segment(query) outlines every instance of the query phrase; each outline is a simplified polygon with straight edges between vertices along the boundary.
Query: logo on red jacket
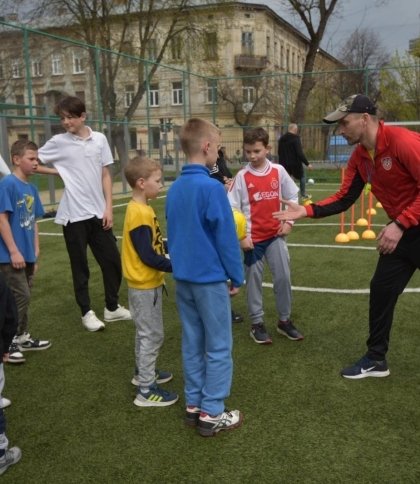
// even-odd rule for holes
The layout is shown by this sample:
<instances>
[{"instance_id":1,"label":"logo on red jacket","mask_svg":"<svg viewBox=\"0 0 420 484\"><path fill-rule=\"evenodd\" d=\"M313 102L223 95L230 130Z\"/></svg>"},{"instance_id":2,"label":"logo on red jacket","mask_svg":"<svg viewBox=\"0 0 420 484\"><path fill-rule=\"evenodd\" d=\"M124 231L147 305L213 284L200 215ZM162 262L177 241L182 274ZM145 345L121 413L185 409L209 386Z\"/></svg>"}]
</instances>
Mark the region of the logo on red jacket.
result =
<instances>
[{"instance_id":1,"label":"logo on red jacket","mask_svg":"<svg viewBox=\"0 0 420 484\"><path fill-rule=\"evenodd\" d=\"M389 171L392 167L392 159L391 157L387 157L382 159L381 160L382 165L384 169L384 170Z\"/></svg>"},{"instance_id":2,"label":"logo on red jacket","mask_svg":"<svg viewBox=\"0 0 420 484\"><path fill-rule=\"evenodd\" d=\"M279 186L278 180L275 178L273 178L270 183L271 187L273 190L277 190Z\"/></svg>"}]
</instances>

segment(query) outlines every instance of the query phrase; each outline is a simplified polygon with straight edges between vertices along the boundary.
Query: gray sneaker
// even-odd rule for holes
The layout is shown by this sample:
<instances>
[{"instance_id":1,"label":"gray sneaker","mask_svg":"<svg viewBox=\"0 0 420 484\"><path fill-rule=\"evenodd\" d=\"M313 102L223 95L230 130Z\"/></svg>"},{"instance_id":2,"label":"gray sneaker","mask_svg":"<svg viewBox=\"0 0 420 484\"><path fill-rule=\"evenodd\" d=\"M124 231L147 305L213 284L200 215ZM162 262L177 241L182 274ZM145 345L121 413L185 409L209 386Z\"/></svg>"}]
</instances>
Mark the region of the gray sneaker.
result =
<instances>
[{"instance_id":1,"label":"gray sneaker","mask_svg":"<svg viewBox=\"0 0 420 484\"><path fill-rule=\"evenodd\" d=\"M7 449L5 455L1 458L0 459L0 475L2 475L8 468L10 466L17 463L21 458L22 454L20 448L16 447L11 447L13 448Z\"/></svg>"},{"instance_id":2,"label":"gray sneaker","mask_svg":"<svg viewBox=\"0 0 420 484\"><path fill-rule=\"evenodd\" d=\"M234 410L230 411L225 409L225 411L219 415L215 416L211 416L207 414L201 413L198 422L197 426L199 434L204 437L208 437L213 436L218 432L222 430L230 430L234 429L238 427L242 424L243 418L242 413L238 410Z\"/></svg>"}]
</instances>

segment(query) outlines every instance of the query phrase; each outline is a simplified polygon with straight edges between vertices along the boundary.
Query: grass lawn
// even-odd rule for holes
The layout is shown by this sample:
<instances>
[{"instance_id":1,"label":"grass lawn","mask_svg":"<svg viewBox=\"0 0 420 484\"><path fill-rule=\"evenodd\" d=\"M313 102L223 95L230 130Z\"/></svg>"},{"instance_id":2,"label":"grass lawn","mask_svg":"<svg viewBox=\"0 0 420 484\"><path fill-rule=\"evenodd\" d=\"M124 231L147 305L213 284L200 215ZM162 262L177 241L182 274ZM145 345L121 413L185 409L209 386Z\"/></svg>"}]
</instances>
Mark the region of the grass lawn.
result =
<instances>
[{"instance_id":1,"label":"grass lawn","mask_svg":"<svg viewBox=\"0 0 420 484\"><path fill-rule=\"evenodd\" d=\"M21 446L23 453L22 461L8 470L2 479L3 483L221 483L414 483L420 481L420 425L419 320L420 304L418 291L402 294L395 313L393 333L388 359L391 371L390 378L349 381L338 376L341 367L355 361L364 353L367 334L368 287L377 259L374 241L359 241L344 245L334 244L339 217L315 221L306 219L297 223L288 240L292 269L294 323L306 335L303 342L292 342L275 333L276 314L271 287L264 288L266 323L274 339L271 346L258 346L250 339L248 322L234 325L234 380L228 407L241 409L246 419L240 429L205 439L183 425L184 406L180 343L180 324L176 309L172 277L167 276L168 296L164 299L165 343L159 359L159 367L173 372L176 378L165 386L180 393L180 402L168 408L139 408L133 405L136 389L130 384L134 363L134 330L132 322L109 323L103 333L89 333L83 329L74 299L68 259L60 229L50 219L40 222L42 252L31 305L30 329L33 336L53 341L51 350L27 353L27 362L20 366L6 365L6 385L4 394L14 402L6 411L10 444ZM94 311L103 315L103 293L101 277L96 263L92 263L90 288ZM315 175L316 185L309 187L315 201L334 191L334 185L318 183ZM115 234L121 235L126 200L117 200ZM233 308L246 316L245 290L233 300ZM152 202L164 230L164 198ZM387 220L380 208L373 221L376 233ZM420 288L420 275L417 271L409 288ZM121 303L127 305L127 290L124 282L121 291Z\"/></svg>"}]
</instances>

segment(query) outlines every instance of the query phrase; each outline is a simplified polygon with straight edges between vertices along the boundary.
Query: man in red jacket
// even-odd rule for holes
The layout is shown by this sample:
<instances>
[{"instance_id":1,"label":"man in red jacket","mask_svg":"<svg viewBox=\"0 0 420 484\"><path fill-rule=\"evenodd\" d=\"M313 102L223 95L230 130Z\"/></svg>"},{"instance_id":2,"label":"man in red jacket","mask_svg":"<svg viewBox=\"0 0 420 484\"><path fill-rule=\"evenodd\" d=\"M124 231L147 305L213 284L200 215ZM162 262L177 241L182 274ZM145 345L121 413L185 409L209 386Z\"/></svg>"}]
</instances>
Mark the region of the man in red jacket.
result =
<instances>
[{"instance_id":1,"label":"man in red jacket","mask_svg":"<svg viewBox=\"0 0 420 484\"><path fill-rule=\"evenodd\" d=\"M344 378L357 379L368 377L384 377L390 374L385 357L388 348L394 310L398 297L403 291L416 269L420 267L420 134L400 127L386 126L376 117L376 107L368 97L358 94L346 98L336 110L325 117L323 121L327 123L338 123L337 134L344 136L350 145L357 145L348 163L344 180L338 192L315 204L311 204L305 207L291 202L284 202L288 207L288 211L280 211L273 214L279 220L288 220L309 217L319 218L345 211L357 200L363 189L370 190L381 203L390 220L377 236L378 263L370 285L369 328L369 336L367 342L368 352L353 365L340 371Z\"/></svg>"}]
</instances>

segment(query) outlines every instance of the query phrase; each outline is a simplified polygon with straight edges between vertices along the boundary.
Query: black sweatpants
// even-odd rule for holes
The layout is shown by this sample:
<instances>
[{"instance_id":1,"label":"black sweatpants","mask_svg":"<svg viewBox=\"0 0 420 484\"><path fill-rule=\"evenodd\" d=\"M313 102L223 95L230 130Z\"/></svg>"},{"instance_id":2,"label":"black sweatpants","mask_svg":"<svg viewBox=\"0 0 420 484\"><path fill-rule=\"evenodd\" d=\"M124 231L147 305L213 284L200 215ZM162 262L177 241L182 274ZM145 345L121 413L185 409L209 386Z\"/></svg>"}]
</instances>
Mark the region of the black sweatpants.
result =
<instances>
[{"instance_id":1,"label":"black sweatpants","mask_svg":"<svg viewBox=\"0 0 420 484\"><path fill-rule=\"evenodd\" d=\"M372 360L383 360L388 350L395 306L399 296L404 290L416 269L420 269L420 226L416 226L405 231L393 254L380 255L376 269L370 285L369 328L369 337L367 341L368 351L366 355Z\"/></svg>"},{"instance_id":2,"label":"black sweatpants","mask_svg":"<svg viewBox=\"0 0 420 484\"><path fill-rule=\"evenodd\" d=\"M101 269L105 293L105 304L107 308L112 311L118 308L118 294L122 278L121 259L112 230L104 230L102 226L102 220L95 217L90 219L72 223L63 226L63 232L70 260L74 289L76 300L81 310L82 316L91 309L88 284L90 275L87 256L87 247L89 246Z\"/></svg>"}]
</instances>

